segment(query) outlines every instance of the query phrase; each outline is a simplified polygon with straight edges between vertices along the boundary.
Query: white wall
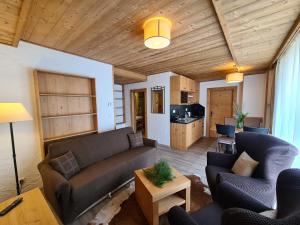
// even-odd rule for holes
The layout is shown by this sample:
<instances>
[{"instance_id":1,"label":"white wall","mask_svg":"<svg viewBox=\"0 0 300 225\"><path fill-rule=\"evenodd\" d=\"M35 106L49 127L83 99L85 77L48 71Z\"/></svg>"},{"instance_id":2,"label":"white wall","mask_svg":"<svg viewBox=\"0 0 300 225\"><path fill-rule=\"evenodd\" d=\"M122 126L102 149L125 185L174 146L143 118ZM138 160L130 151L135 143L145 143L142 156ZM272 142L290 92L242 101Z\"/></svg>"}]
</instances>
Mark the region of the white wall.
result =
<instances>
[{"instance_id":1,"label":"white wall","mask_svg":"<svg viewBox=\"0 0 300 225\"><path fill-rule=\"evenodd\" d=\"M165 145L170 145L170 80L171 72L164 73L148 76L148 80L145 82L138 83L125 85L125 102L126 122L127 126L131 126L131 120L130 97L130 90L143 88L147 88L147 110L148 128L147 132L148 134L148 138L154 139L158 141L158 143ZM165 86L165 114L151 114L151 86Z\"/></svg>"},{"instance_id":2,"label":"white wall","mask_svg":"<svg viewBox=\"0 0 300 225\"><path fill-rule=\"evenodd\" d=\"M266 84L266 74L260 74L256 75L244 76L243 91L243 100L242 98L243 110L244 112L248 112L250 117L263 117L264 115L265 96ZM207 88L223 87L234 86L239 86L239 83L228 84L225 80L218 80L216 81L200 82L200 104L205 106L206 111L207 109ZM206 116L204 122L204 132L206 135ZM238 95L237 99L239 99L240 93L240 88L238 88ZM207 115L207 110L205 114Z\"/></svg>"},{"instance_id":3,"label":"white wall","mask_svg":"<svg viewBox=\"0 0 300 225\"><path fill-rule=\"evenodd\" d=\"M99 126L99 131L114 129L113 89L112 88L112 66L107 64L61 52L41 47L20 41L19 47L15 48L0 44L0 102L22 102L34 119L33 121L15 123L14 125L17 160L19 172L19 176L25 178L24 191L41 184L40 178L37 169L37 165L41 158L39 146L39 137L37 125L32 73L34 69L65 73L96 78L97 105ZM15 185L9 128L8 124L0 124L0 201L9 197L15 195Z\"/></svg>"},{"instance_id":4,"label":"white wall","mask_svg":"<svg viewBox=\"0 0 300 225\"><path fill-rule=\"evenodd\" d=\"M254 117L264 117L265 101L266 86L266 82L267 76L264 74L259 74L257 75L245 76L244 80L243 97L243 111L249 113L248 117L249 116Z\"/></svg>"}]
</instances>

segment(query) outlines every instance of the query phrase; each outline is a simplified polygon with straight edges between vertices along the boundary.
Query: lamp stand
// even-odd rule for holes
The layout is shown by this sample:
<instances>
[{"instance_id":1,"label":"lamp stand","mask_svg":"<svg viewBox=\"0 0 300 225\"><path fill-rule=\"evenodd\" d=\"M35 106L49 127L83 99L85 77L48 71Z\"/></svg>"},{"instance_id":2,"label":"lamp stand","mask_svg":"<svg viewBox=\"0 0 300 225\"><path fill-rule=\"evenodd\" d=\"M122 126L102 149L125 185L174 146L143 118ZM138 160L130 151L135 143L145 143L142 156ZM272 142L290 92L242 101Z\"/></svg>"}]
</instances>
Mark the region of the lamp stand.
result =
<instances>
[{"instance_id":1,"label":"lamp stand","mask_svg":"<svg viewBox=\"0 0 300 225\"><path fill-rule=\"evenodd\" d=\"M12 149L13 156L14 166L15 176L16 182L16 186L17 194L20 195L20 188L18 176L17 164L16 159L15 147L14 140L13 126L12 122L8 123L10 124L10 131L11 135Z\"/></svg>"}]
</instances>

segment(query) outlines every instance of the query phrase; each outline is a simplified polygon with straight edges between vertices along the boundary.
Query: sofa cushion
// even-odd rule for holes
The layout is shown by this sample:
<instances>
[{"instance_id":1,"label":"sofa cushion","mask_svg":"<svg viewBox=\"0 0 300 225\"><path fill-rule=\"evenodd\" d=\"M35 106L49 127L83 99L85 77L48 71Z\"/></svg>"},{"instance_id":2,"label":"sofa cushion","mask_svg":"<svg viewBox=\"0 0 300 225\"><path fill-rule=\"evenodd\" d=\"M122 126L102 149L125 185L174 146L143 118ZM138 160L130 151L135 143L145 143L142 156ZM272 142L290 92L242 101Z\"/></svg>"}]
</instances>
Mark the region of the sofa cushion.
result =
<instances>
[{"instance_id":1,"label":"sofa cushion","mask_svg":"<svg viewBox=\"0 0 300 225\"><path fill-rule=\"evenodd\" d=\"M99 161L110 157L115 154L128 150L130 147L128 138L128 134L133 132L133 129L130 127L120 129L97 134L90 135L78 137L72 139L68 139L63 141L52 143L48 146L48 157L51 159L59 156L65 154L68 150L72 151L77 160L80 167L82 169L91 165Z\"/></svg>"},{"instance_id":2,"label":"sofa cushion","mask_svg":"<svg viewBox=\"0 0 300 225\"><path fill-rule=\"evenodd\" d=\"M56 158L54 158L50 160L50 164L54 169L60 173L67 179L71 178L73 176L80 171L80 168L78 164L76 159L71 151L69 151L63 155Z\"/></svg>"},{"instance_id":3,"label":"sofa cushion","mask_svg":"<svg viewBox=\"0 0 300 225\"><path fill-rule=\"evenodd\" d=\"M134 176L133 171L142 167L149 166L154 163L152 157L155 151L152 147L145 146L145 147L136 148L129 151L126 151L113 156L105 160L98 162L91 166L83 170L78 174L70 179L69 181L72 187L72 200L75 202L85 202L87 206L103 196L126 181Z\"/></svg>"},{"instance_id":4,"label":"sofa cushion","mask_svg":"<svg viewBox=\"0 0 300 225\"><path fill-rule=\"evenodd\" d=\"M141 132L137 132L139 133L134 133L128 134L129 139L131 148L133 148L140 147L144 145L143 140L143 136Z\"/></svg>"}]
</instances>

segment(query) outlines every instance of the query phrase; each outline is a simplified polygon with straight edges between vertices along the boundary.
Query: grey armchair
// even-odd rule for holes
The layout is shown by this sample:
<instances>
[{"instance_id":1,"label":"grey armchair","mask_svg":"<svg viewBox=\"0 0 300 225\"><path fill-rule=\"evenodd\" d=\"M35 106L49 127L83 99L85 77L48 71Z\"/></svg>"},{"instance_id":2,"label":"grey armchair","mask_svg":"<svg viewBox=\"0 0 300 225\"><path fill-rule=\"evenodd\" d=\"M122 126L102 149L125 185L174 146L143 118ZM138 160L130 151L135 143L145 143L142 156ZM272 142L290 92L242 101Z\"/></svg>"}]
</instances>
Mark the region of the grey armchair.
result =
<instances>
[{"instance_id":1,"label":"grey armchair","mask_svg":"<svg viewBox=\"0 0 300 225\"><path fill-rule=\"evenodd\" d=\"M289 169L280 173L277 183L277 199L278 205L276 218L272 219L252 211L239 208L234 208L223 210L217 203L213 203L189 215L180 207L177 206L172 208L168 213L168 218L171 225L299 225L300 223L300 169Z\"/></svg>"},{"instance_id":2,"label":"grey armchair","mask_svg":"<svg viewBox=\"0 0 300 225\"><path fill-rule=\"evenodd\" d=\"M218 202L224 208L238 207L248 209L257 212L265 211L274 207L275 203L275 197L276 181L279 173L284 170L290 167L298 151L294 146L278 138L268 135L246 132L236 134L236 143L237 155L230 155L212 152L208 152L207 157L207 162L206 173L209 186L214 200ZM259 164L251 177L245 177L236 175L231 172L231 168L236 160L243 151L245 151L255 160L259 162Z\"/></svg>"}]
</instances>

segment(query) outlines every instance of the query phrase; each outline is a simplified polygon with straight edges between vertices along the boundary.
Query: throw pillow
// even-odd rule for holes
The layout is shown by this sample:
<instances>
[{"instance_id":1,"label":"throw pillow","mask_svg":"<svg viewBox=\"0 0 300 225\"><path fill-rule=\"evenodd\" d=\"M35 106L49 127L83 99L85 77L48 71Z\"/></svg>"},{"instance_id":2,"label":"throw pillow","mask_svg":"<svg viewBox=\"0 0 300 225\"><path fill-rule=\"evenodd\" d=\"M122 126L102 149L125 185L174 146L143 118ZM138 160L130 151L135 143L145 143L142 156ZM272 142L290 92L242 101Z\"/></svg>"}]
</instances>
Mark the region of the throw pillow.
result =
<instances>
[{"instance_id":1,"label":"throw pillow","mask_svg":"<svg viewBox=\"0 0 300 225\"><path fill-rule=\"evenodd\" d=\"M259 162L258 162L254 160L244 151L239 157L235 163L232 169L233 172L238 175L242 176L246 176L250 177L254 171L257 166Z\"/></svg>"},{"instance_id":2,"label":"throw pillow","mask_svg":"<svg viewBox=\"0 0 300 225\"><path fill-rule=\"evenodd\" d=\"M128 134L129 139L131 148L134 148L144 146L143 140L143 136L141 132L136 133Z\"/></svg>"},{"instance_id":3,"label":"throw pillow","mask_svg":"<svg viewBox=\"0 0 300 225\"><path fill-rule=\"evenodd\" d=\"M63 175L66 179L70 179L73 176L80 171L80 168L75 157L71 151L68 151L68 152L61 156L50 160L50 165L57 171Z\"/></svg>"}]
</instances>

